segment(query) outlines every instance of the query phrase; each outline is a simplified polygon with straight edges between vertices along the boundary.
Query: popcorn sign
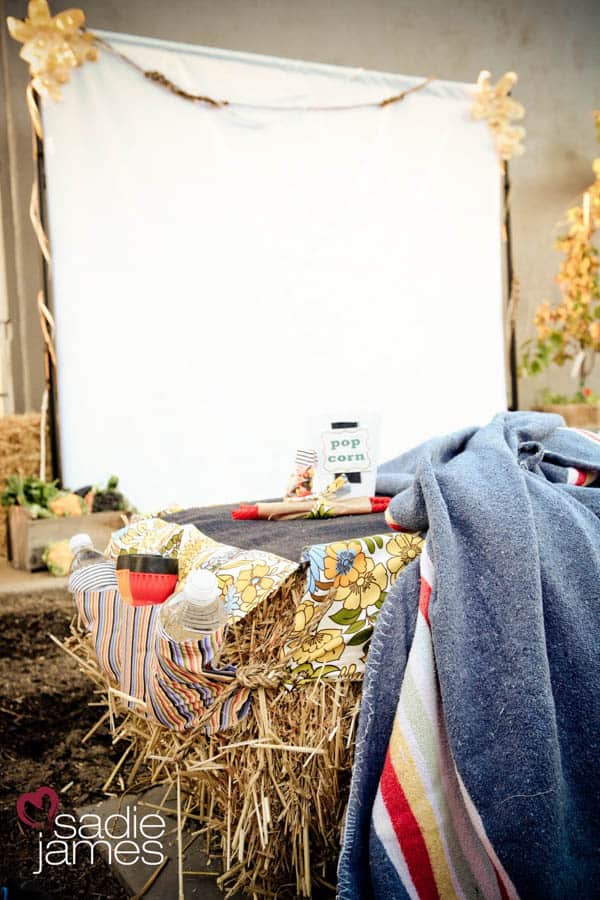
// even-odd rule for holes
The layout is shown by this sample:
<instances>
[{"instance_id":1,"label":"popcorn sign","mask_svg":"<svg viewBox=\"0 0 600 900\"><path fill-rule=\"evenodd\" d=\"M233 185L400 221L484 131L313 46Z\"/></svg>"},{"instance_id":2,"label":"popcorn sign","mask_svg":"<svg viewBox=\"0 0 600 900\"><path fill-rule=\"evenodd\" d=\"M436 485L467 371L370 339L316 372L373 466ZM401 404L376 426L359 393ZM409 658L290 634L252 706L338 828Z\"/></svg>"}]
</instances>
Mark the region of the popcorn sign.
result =
<instances>
[{"instance_id":1,"label":"popcorn sign","mask_svg":"<svg viewBox=\"0 0 600 900\"><path fill-rule=\"evenodd\" d=\"M314 490L317 494L327 490L338 475L345 475L348 483L343 491L343 496L374 496L379 448L380 416L379 412L346 410L331 410L312 415L309 421L310 433L309 445L316 450L318 458L315 468Z\"/></svg>"},{"instance_id":2,"label":"popcorn sign","mask_svg":"<svg viewBox=\"0 0 600 900\"><path fill-rule=\"evenodd\" d=\"M336 474L340 473L344 474L367 471L372 467L369 444L369 436L367 428L353 428L349 429L325 431L322 435L323 441L323 468L328 472Z\"/></svg>"},{"instance_id":3,"label":"popcorn sign","mask_svg":"<svg viewBox=\"0 0 600 900\"><path fill-rule=\"evenodd\" d=\"M316 472L316 491L324 491L337 475L344 474L348 481L347 491L350 496L374 496L375 488L378 420L372 415L359 418L350 417L343 420L332 418L317 417L313 418L312 445L319 450Z\"/></svg>"}]
</instances>

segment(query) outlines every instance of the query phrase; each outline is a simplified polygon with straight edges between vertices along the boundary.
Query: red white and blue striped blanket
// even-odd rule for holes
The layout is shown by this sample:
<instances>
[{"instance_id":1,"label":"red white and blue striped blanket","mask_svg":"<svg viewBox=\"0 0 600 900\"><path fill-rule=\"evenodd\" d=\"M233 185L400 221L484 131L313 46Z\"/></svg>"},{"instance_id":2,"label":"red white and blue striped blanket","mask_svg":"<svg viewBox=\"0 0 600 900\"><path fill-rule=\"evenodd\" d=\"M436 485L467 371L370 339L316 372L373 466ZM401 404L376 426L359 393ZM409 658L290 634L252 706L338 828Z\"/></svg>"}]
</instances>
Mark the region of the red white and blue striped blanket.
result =
<instances>
[{"instance_id":1,"label":"red white and blue striped blanket","mask_svg":"<svg viewBox=\"0 0 600 900\"><path fill-rule=\"evenodd\" d=\"M428 900L452 898L593 898L600 883L600 780L597 763L600 744L600 672L597 649L600 623L600 438L564 428L558 417L522 413L500 415L488 426L437 439L384 467L380 489L398 493L390 507L392 524L401 529L429 530L423 554L397 581L379 614L367 663L354 770L339 869L339 900L366 898Z\"/></svg>"},{"instance_id":2,"label":"red white and blue striped blanket","mask_svg":"<svg viewBox=\"0 0 600 900\"><path fill-rule=\"evenodd\" d=\"M436 583L426 545L420 561L420 586L418 610L414 636L407 662L392 731L374 804L372 819L372 837L388 857L404 888L411 898L485 897L494 900L517 897L517 893L496 855L474 806L454 764L444 720L442 701L435 666L429 611L432 589Z\"/></svg>"}]
</instances>

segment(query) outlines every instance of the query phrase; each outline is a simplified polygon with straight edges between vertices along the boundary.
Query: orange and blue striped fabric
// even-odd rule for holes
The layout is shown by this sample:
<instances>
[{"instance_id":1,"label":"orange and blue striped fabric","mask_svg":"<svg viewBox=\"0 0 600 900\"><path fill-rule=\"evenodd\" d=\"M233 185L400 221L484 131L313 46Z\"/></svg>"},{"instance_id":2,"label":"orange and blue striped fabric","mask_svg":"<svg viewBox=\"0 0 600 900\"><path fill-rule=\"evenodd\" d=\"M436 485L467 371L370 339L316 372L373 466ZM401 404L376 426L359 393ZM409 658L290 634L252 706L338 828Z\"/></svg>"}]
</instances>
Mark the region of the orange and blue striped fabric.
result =
<instances>
[{"instance_id":1,"label":"orange and blue striped fabric","mask_svg":"<svg viewBox=\"0 0 600 900\"><path fill-rule=\"evenodd\" d=\"M81 627L90 632L101 669L112 684L119 683L121 668L121 647L120 638L121 616L121 601L118 593L114 567L106 563L101 563L76 572L71 576L69 586L75 597Z\"/></svg>"},{"instance_id":2,"label":"orange and blue striped fabric","mask_svg":"<svg viewBox=\"0 0 600 900\"><path fill-rule=\"evenodd\" d=\"M197 641L189 640L177 642L169 638L159 621L156 631L155 638L153 677L150 687L150 701L156 716L165 726L179 730L186 730L194 726L214 704L219 694L230 685L235 676L235 666L213 667L214 658L223 641L224 631L220 630ZM217 731L236 723L247 713L249 706L249 689L240 688L215 710L206 727L207 732Z\"/></svg>"},{"instance_id":3,"label":"orange and blue striped fabric","mask_svg":"<svg viewBox=\"0 0 600 900\"><path fill-rule=\"evenodd\" d=\"M101 669L111 683L126 695L129 708L154 719L169 728L182 731L195 727L215 705L218 695L234 681L236 666L213 667L215 657L223 642L225 630L220 630L200 640L176 642L169 638L162 627L159 617L160 606L132 606L123 602L117 587L113 567L108 570L105 563L91 566L72 576L70 586L73 591L82 627L90 633ZM240 687L215 709L204 727L208 733L226 728L240 721L248 711L251 695L247 688ZM105 589L89 589L90 583L97 587L99 577L104 579Z\"/></svg>"}]
</instances>

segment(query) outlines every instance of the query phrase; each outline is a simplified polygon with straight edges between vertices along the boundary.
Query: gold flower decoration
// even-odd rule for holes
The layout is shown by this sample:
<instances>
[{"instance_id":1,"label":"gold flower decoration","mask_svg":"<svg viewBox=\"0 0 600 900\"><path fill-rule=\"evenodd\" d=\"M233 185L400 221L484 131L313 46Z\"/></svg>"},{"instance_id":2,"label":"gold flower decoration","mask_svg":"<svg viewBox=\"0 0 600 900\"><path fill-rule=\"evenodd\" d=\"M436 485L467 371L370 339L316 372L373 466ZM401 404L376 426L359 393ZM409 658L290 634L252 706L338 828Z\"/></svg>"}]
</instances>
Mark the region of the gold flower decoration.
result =
<instances>
[{"instance_id":1,"label":"gold flower decoration","mask_svg":"<svg viewBox=\"0 0 600 900\"><path fill-rule=\"evenodd\" d=\"M491 85L491 74L487 71L482 71L478 78L476 95L472 107L472 114L475 119L485 119L495 137L498 153L501 159L505 161L524 152L523 139L526 133L523 127L514 125L511 120L520 120L525 116L524 106L512 99L509 95L518 78L515 72L508 72L500 78L496 85Z\"/></svg>"},{"instance_id":2,"label":"gold flower decoration","mask_svg":"<svg viewBox=\"0 0 600 900\"><path fill-rule=\"evenodd\" d=\"M39 94L57 100L61 98L60 86L70 81L70 69L81 65L86 61L95 61L98 57L98 52L93 35L84 31L85 17L82 9L72 9L66 10L52 17L46 0L31 0L28 5L28 17L24 20L8 17L7 24L10 35L23 45L19 56L29 63L32 87Z\"/></svg>"}]
</instances>

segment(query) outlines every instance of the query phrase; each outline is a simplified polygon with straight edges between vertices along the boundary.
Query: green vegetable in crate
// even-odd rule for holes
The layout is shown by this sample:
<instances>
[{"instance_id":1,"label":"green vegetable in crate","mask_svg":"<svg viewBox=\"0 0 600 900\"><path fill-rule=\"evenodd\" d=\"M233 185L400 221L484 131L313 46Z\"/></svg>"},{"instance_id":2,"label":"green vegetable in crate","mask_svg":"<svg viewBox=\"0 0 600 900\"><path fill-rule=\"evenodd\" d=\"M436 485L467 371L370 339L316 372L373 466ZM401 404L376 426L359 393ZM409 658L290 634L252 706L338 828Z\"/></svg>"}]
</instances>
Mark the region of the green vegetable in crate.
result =
<instances>
[{"instance_id":1,"label":"green vegetable in crate","mask_svg":"<svg viewBox=\"0 0 600 900\"><path fill-rule=\"evenodd\" d=\"M20 475L13 475L6 479L5 489L0 496L0 503L4 506L18 505L27 508L32 518L46 518L54 516L48 505L61 493L57 486L57 481L46 482L31 476L24 477Z\"/></svg>"},{"instance_id":2,"label":"green vegetable in crate","mask_svg":"<svg viewBox=\"0 0 600 900\"><path fill-rule=\"evenodd\" d=\"M49 544L45 549L42 556L43 561L52 575L59 577L63 577L68 575L73 556L69 544L69 539Z\"/></svg>"},{"instance_id":3,"label":"green vegetable in crate","mask_svg":"<svg viewBox=\"0 0 600 900\"><path fill-rule=\"evenodd\" d=\"M128 501L122 493L117 490L119 481L118 477L113 475L109 478L106 489L97 489L93 500L92 511L93 513L113 510L127 510L129 507Z\"/></svg>"}]
</instances>

